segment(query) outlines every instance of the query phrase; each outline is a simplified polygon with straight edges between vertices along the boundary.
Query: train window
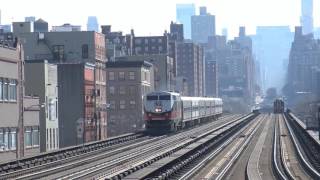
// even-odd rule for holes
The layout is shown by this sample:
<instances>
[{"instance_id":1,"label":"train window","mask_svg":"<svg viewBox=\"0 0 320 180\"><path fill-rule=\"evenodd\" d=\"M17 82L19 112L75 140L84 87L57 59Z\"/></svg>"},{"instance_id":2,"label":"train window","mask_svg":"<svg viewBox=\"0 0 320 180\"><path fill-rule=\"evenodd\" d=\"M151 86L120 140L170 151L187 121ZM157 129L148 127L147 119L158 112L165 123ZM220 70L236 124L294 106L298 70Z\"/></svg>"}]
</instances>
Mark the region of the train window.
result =
<instances>
[{"instance_id":1,"label":"train window","mask_svg":"<svg viewBox=\"0 0 320 180\"><path fill-rule=\"evenodd\" d=\"M158 96L147 96L147 100L158 100Z\"/></svg>"},{"instance_id":2,"label":"train window","mask_svg":"<svg viewBox=\"0 0 320 180\"><path fill-rule=\"evenodd\" d=\"M159 100L170 100L170 95L163 95L159 97Z\"/></svg>"}]
</instances>

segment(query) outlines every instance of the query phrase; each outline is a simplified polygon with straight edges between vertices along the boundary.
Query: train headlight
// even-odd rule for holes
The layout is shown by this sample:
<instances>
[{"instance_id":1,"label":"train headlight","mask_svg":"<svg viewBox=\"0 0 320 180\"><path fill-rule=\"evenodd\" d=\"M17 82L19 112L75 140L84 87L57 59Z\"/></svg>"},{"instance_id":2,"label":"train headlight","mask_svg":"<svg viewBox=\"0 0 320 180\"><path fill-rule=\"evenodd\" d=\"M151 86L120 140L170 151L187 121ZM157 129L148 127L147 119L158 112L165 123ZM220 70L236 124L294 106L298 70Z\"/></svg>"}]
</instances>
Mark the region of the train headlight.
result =
<instances>
[{"instance_id":1,"label":"train headlight","mask_svg":"<svg viewBox=\"0 0 320 180\"><path fill-rule=\"evenodd\" d=\"M162 112L162 109L161 108L157 108L156 107L155 112Z\"/></svg>"}]
</instances>

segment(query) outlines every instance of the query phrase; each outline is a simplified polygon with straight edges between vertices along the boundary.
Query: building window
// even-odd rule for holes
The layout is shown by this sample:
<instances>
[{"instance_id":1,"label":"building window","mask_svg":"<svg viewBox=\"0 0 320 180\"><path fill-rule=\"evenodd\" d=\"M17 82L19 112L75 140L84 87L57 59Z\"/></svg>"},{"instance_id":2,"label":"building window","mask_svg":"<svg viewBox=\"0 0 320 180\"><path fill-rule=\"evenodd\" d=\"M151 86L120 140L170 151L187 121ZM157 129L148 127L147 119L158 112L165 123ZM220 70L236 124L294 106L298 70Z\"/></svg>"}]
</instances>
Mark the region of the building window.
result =
<instances>
[{"instance_id":1,"label":"building window","mask_svg":"<svg viewBox=\"0 0 320 180\"><path fill-rule=\"evenodd\" d=\"M3 83L3 99L4 101L8 101L9 97L8 99L9 92L8 94L9 87L9 84L7 80L4 80Z\"/></svg>"},{"instance_id":2,"label":"building window","mask_svg":"<svg viewBox=\"0 0 320 180\"><path fill-rule=\"evenodd\" d=\"M137 108L136 107L136 101L132 100L130 102L130 107L133 109Z\"/></svg>"},{"instance_id":3,"label":"building window","mask_svg":"<svg viewBox=\"0 0 320 180\"><path fill-rule=\"evenodd\" d=\"M129 94L131 95L135 95L136 93L135 89L137 88L134 86L129 86Z\"/></svg>"},{"instance_id":4,"label":"building window","mask_svg":"<svg viewBox=\"0 0 320 180\"><path fill-rule=\"evenodd\" d=\"M119 80L125 80L125 72L119 72Z\"/></svg>"},{"instance_id":5,"label":"building window","mask_svg":"<svg viewBox=\"0 0 320 180\"><path fill-rule=\"evenodd\" d=\"M141 44L141 39L135 39L135 44L137 45Z\"/></svg>"},{"instance_id":6,"label":"building window","mask_svg":"<svg viewBox=\"0 0 320 180\"><path fill-rule=\"evenodd\" d=\"M3 129L0 129L0 153L2 150L3 152L5 148L4 139L4 134Z\"/></svg>"},{"instance_id":7,"label":"building window","mask_svg":"<svg viewBox=\"0 0 320 180\"><path fill-rule=\"evenodd\" d=\"M49 129L46 129L46 146L48 150L49 148Z\"/></svg>"},{"instance_id":8,"label":"building window","mask_svg":"<svg viewBox=\"0 0 320 180\"><path fill-rule=\"evenodd\" d=\"M109 94L114 95L115 93L115 87L114 86L110 86L109 89Z\"/></svg>"},{"instance_id":9,"label":"building window","mask_svg":"<svg viewBox=\"0 0 320 180\"><path fill-rule=\"evenodd\" d=\"M40 128L37 127L33 128L32 135L32 145L35 146L39 146L39 129Z\"/></svg>"},{"instance_id":10,"label":"building window","mask_svg":"<svg viewBox=\"0 0 320 180\"><path fill-rule=\"evenodd\" d=\"M50 127L49 132L49 145L50 143L49 148L52 149L52 130Z\"/></svg>"},{"instance_id":11,"label":"building window","mask_svg":"<svg viewBox=\"0 0 320 180\"><path fill-rule=\"evenodd\" d=\"M56 120L58 117L58 102L56 98L55 105L55 114L56 112L55 116L56 114Z\"/></svg>"},{"instance_id":12,"label":"building window","mask_svg":"<svg viewBox=\"0 0 320 180\"><path fill-rule=\"evenodd\" d=\"M135 72L129 72L129 80L135 80Z\"/></svg>"},{"instance_id":13,"label":"building window","mask_svg":"<svg viewBox=\"0 0 320 180\"><path fill-rule=\"evenodd\" d=\"M111 100L113 101L108 102L110 103L110 109L115 110L116 109L116 105L115 101Z\"/></svg>"},{"instance_id":14,"label":"building window","mask_svg":"<svg viewBox=\"0 0 320 180\"><path fill-rule=\"evenodd\" d=\"M119 89L119 94L124 95L126 94L126 90L125 86L120 86Z\"/></svg>"},{"instance_id":15,"label":"building window","mask_svg":"<svg viewBox=\"0 0 320 180\"><path fill-rule=\"evenodd\" d=\"M54 60L60 61L64 60L64 45L54 45L53 48L53 56Z\"/></svg>"},{"instance_id":16,"label":"building window","mask_svg":"<svg viewBox=\"0 0 320 180\"><path fill-rule=\"evenodd\" d=\"M56 106L55 108L56 103L54 99L50 99L49 102L49 119L50 121L54 121L56 116Z\"/></svg>"},{"instance_id":17,"label":"building window","mask_svg":"<svg viewBox=\"0 0 320 180\"><path fill-rule=\"evenodd\" d=\"M120 100L120 109L122 109L122 110L126 108L125 105L125 100Z\"/></svg>"},{"instance_id":18,"label":"building window","mask_svg":"<svg viewBox=\"0 0 320 180\"><path fill-rule=\"evenodd\" d=\"M53 128L53 134L52 138L53 144L53 148L54 150L56 145L55 138L55 128Z\"/></svg>"},{"instance_id":19,"label":"building window","mask_svg":"<svg viewBox=\"0 0 320 180\"><path fill-rule=\"evenodd\" d=\"M4 100L3 99L3 83L1 78L0 80L0 101ZM1 149L1 148L0 147L0 149Z\"/></svg>"},{"instance_id":20,"label":"building window","mask_svg":"<svg viewBox=\"0 0 320 180\"><path fill-rule=\"evenodd\" d=\"M109 72L108 75L108 79L111 80L115 80L115 73L113 72Z\"/></svg>"},{"instance_id":21,"label":"building window","mask_svg":"<svg viewBox=\"0 0 320 180\"><path fill-rule=\"evenodd\" d=\"M9 134L9 149L11 150L15 150L16 148L16 131L13 129L12 129Z\"/></svg>"},{"instance_id":22,"label":"building window","mask_svg":"<svg viewBox=\"0 0 320 180\"><path fill-rule=\"evenodd\" d=\"M88 44L83 44L82 47L82 58L84 59L88 59L89 57L89 51Z\"/></svg>"},{"instance_id":23,"label":"building window","mask_svg":"<svg viewBox=\"0 0 320 180\"><path fill-rule=\"evenodd\" d=\"M158 42L161 43L162 43L162 39L158 39Z\"/></svg>"},{"instance_id":24,"label":"building window","mask_svg":"<svg viewBox=\"0 0 320 180\"><path fill-rule=\"evenodd\" d=\"M8 146L9 142L8 141L9 137L9 133L7 129L4 133L4 149L7 150L8 150Z\"/></svg>"},{"instance_id":25,"label":"building window","mask_svg":"<svg viewBox=\"0 0 320 180\"><path fill-rule=\"evenodd\" d=\"M31 147L32 147L32 137L31 128L30 127L26 127L25 130L25 147L28 147L26 148Z\"/></svg>"}]
</instances>

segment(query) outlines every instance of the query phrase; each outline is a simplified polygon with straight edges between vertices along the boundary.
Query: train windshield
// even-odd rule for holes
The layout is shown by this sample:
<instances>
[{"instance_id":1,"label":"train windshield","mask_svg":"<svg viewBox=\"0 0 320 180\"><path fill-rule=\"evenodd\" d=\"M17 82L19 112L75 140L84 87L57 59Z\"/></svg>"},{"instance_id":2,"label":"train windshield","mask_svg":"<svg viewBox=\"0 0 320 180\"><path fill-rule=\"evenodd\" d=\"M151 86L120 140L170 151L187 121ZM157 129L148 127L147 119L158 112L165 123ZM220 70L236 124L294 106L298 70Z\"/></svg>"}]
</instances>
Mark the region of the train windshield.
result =
<instances>
[{"instance_id":1,"label":"train windshield","mask_svg":"<svg viewBox=\"0 0 320 180\"><path fill-rule=\"evenodd\" d=\"M161 95L159 98L159 100L170 100L171 98L171 96L169 95Z\"/></svg>"},{"instance_id":2,"label":"train windshield","mask_svg":"<svg viewBox=\"0 0 320 180\"><path fill-rule=\"evenodd\" d=\"M158 100L158 96L147 96L147 100Z\"/></svg>"}]
</instances>

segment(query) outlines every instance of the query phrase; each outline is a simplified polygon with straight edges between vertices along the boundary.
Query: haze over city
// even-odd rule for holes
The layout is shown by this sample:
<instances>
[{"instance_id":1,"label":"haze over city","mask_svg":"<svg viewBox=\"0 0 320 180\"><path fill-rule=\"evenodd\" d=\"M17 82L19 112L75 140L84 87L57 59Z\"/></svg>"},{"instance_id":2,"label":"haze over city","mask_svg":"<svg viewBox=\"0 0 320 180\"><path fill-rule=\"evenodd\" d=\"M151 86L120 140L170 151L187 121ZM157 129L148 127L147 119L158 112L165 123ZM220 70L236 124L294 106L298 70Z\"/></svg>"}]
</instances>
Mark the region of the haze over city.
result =
<instances>
[{"instance_id":1,"label":"haze over city","mask_svg":"<svg viewBox=\"0 0 320 180\"><path fill-rule=\"evenodd\" d=\"M237 180L320 179L320 0L76 0L13 0L0 3L0 179L150 179L154 180L175 179L191 180L196 179L220 179Z\"/></svg>"},{"instance_id":2,"label":"haze over city","mask_svg":"<svg viewBox=\"0 0 320 180\"><path fill-rule=\"evenodd\" d=\"M5 1L1 2L2 18L2 24L10 23L13 21L23 21L25 16L35 16L48 21L50 26L55 25L61 25L65 23L69 23L85 27L87 16L97 16L100 24L112 24L115 30L121 30L128 33L133 27L138 35L157 35L162 33L165 29L169 30L168 22L175 19L176 14L175 9L177 3L194 3L197 7L202 6L207 6L208 12L216 16L217 34L221 34L222 28L228 28L229 32L229 38L238 35L238 26L246 26L249 34L255 34L255 26L286 25L290 25L293 31L293 27L300 24L300 0L204 0L137 0L133 1L129 0L108 0L102 1L98 0L86 1L73 1L75 0L65 1L61 0L51 1L32 0L28 1L14 0L10 1ZM316 11L317 7L320 7L320 1L314 0L314 19L315 27L320 25L320 11ZM145 29L146 24L151 25ZM16 6L12 4L20 4Z\"/></svg>"}]
</instances>

